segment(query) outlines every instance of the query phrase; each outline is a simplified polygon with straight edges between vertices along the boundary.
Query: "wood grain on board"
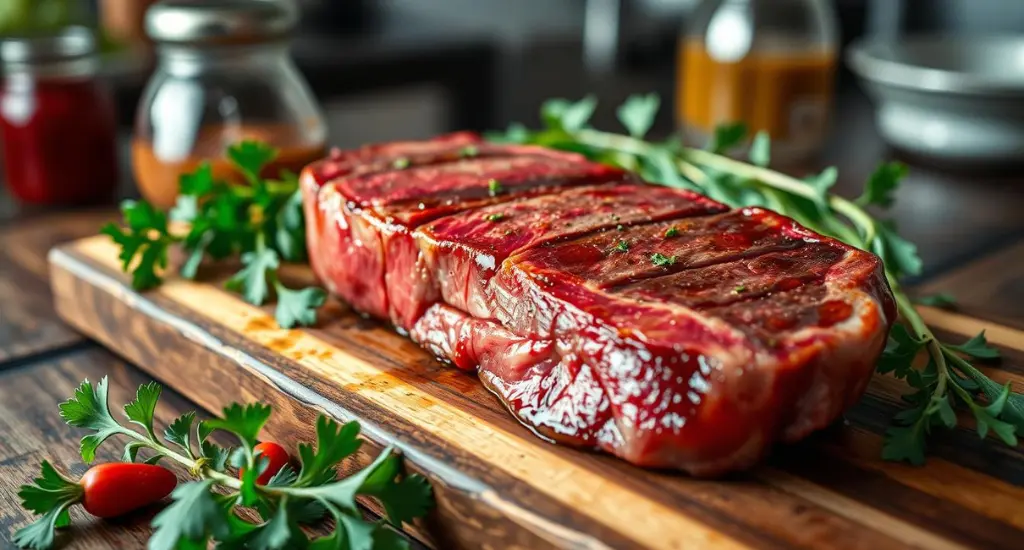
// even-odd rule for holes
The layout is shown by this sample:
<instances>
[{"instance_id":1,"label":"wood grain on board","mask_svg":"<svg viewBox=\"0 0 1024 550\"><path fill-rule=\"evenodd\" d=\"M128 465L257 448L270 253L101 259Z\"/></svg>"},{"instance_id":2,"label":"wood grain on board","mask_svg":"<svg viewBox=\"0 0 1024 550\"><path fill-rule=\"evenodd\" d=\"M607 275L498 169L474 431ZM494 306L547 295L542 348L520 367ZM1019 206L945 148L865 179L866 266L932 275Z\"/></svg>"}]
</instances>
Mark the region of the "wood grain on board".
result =
<instances>
[{"instance_id":1,"label":"wood grain on board","mask_svg":"<svg viewBox=\"0 0 1024 550\"><path fill-rule=\"evenodd\" d=\"M53 308L48 281L47 252L55 245L94 234L103 222L114 218L114 210L73 214L53 214L39 217L7 226L0 230L0 364L27 358L35 354L68 347L83 342L84 338L59 320Z\"/></svg>"},{"instance_id":2,"label":"wood grain on board","mask_svg":"<svg viewBox=\"0 0 1024 550\"><path fill-rule=\"evenodd\" d=\"M219 288L217 273L205 273L204 282L173 280L145 295L133 292L117 269L114 248L104 238L89 238L52 252L51 275L57 309L71 324L208 409L217 410L230 401L264 400L275 405L276 415L267 429L272 437L289 442L308 438L313 416L321 412L363 423L369 457L383 446L394 445L405 453L413 469L430 477L438 498L438 510L409 532L436 548L1024 548L1024 458L1020 450L979 439L965 418L961 429L934 437L928 466L920 468L880 461L881 436L905 389L895 380L877 376L864 400L847 415L847 421L798 444L777 448L767 463L749 472L714 481L636 468L610 457L549 445L518 424L472 375L442 366L411 342L382 325L356 316L337 303L328 304L318 328L295 330L277 329L267 308L255 308ZM1002 366L987 368L996 379L1024 382L1024 333L1014 328L985 325L1008 357ZM928 320L961 339L974 329L975 319L927 309ZM292 276L309 277L300 269Z\"/></svg>"},{"instance_id":3,"label":"wood grain on board","mask_svg":"<svg viewBox=\"0 0 1024 550\"><path fill-rule=\"evenodd\" d=\"M1024 328L1024 239L1017 243L994 253L970 262L963 266L935 278L915 290L921 295L944 292L952 294L957 303L957 309L963 313L983 315L985 319L990 319L1019 328Z\"/></svg>"}]
</instances>

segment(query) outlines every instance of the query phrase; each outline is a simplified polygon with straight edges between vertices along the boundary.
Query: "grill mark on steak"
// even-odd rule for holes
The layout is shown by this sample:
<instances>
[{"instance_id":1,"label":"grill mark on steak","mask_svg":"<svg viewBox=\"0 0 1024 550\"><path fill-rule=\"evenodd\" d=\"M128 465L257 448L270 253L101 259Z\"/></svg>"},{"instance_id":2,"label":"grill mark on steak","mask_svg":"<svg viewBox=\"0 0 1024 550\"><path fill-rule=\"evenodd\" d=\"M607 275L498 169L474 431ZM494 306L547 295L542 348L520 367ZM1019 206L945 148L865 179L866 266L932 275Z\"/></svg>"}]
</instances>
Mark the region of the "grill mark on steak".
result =
<instances>
[{"instance_id":1,"label":"grill mark on steak","mask_svg":"<svg viewBox=\"0 0 1024 550\"><path fill-rule=\"evenodd\" d=\"M333 179L390 167L399 158L407 156L421 157L454 149L459 150L467 146L478 146L484 143L478 134L467 132L457 132L436 137L426 141L411 141L383 143L367 145L355 150L347 151L332 149L328 157L314 163L305 171L311 183L322 185Z\"/></svg>"},{"instance_id":2,"label":"grill mark on steak","mask_svg":"<svg viewBox=\"0 0 1024 550\"><path fill-rule=\"evenodd\" d=\"M796 249L780 252L770 252L755 257L690 268L678 272L615 286L612 291L641 301L646 300L670 302L698 310L760 299L768 294L794 290L805 285L823 281L829 270L846 255L845 251L826 245L807 245Z\"/></svg>"},{"instance_id":3,"label":"grill mark on steak","mask_svg":"<svg viewBox=\"0 0 1024 550\"><path fill-rule=\"evenodd\" d=\"M535 154L524 154L502 157L460 159L455 162L344 178L334 182L350 200L363 206L394 206L395 212L424 205L428 207L475 199L498 198L531 188L602 182L630 178L620 170L577 161L573 158ZM490 180L497 181L504 191L492 197Z\"/></svg>"},{"instance_id":4,"label":"grill mark on steak","mask_svg":"<svg viewBox=\"0 0 1024 550\"><path fill-rule=\"evenodd\" d=\"M610 288L682 271L740 260L749 260L767 253L799 248L808 243L805 239L779 231L782 221L780 216L757 209L729 212L715 215L690 217L633 226L618 234L606 232L528 250L513 257L509 260L536 274L548 277L570 277L576 283L601 288ZM654 261L654 254L659 254L663 261ZM669 237L671 228L678 233Z\"/></svg>"}]
</instances>

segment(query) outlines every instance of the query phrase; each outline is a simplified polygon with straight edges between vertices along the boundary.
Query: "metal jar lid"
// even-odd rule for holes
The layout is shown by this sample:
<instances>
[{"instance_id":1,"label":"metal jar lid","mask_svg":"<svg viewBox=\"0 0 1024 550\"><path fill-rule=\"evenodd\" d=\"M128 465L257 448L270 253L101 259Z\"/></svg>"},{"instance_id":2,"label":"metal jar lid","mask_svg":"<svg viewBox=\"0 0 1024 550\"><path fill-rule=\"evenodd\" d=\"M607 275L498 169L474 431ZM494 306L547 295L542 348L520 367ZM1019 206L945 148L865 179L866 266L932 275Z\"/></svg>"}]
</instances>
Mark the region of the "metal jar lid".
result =
<instances>
[{"instance_id":1,"label":"metal jar lid","mask_svg":"<svg viewBox=\"0 0 1024 550\"><path fill-rule=\"evenodd\" d=\"M94 35L89 29L82 27L67 27L53 34L39 35L13 36L3 38L0 42L0 59L4 64L12 66L39 65L86 58L96 53L96 41Z\"/></svg>"},{"instance_id":2,"label":"metal jar lid","mask_svg":"<svg viewBox=\"0 0 1024 550\"><path fill-rule=\"evenodd\" d=\"M159 43L227 45L266 42L286 36L295 26L300 16L295 0L161 0L147 10L145 21L146 32L151 39Z\"/></svg>"}]
</instances>

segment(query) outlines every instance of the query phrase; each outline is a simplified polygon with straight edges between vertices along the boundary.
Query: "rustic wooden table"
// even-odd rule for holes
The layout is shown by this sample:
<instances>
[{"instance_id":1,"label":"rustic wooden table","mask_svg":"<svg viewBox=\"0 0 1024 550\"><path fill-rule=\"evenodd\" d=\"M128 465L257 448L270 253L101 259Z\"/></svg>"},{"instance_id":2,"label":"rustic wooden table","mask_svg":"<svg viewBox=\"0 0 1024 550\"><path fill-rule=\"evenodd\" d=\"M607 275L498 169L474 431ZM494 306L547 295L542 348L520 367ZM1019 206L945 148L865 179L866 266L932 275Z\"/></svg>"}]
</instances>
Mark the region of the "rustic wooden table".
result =
<instances>
[{"instance_id":1,"label":"rustic wooden table","mask_svg":"<svg viewBox=\"0 0 1024 550\"><path fill-rule=\"evenodd\" d=\"M12 532L30 519L18 504L17 487L33 478L43 457L55 460L77 475L87 470L77 453L79 435L60 420L56 407L82 379L109 376L113 403L125 402L136 386L149 378L144 373L64 325L54 313L48 283L46 253L55 244L94 234L103 222L116 214L110 209L52 212L22 209L7 203L0 211L0 548L9 547ZM918 168L902 193L898 212L925 253L926 275L916 286L919 292L949 292L957 297L965 313L1024 329L1024 187L1021 178L978 178L958 176L930 168ZM119 521L98 521L75 515L74 527L64 537L72 548L126 548L143 547L152 510ZM839 156L839 168L859 178L887 152L874 141L859 145L853 154ZM164 422L195 406L171 391L167 391L158 414ZM841 183L841 192L852 193L853 183ZM100 459L116 459L109 449Z\"/></svg>"}]
</instances>

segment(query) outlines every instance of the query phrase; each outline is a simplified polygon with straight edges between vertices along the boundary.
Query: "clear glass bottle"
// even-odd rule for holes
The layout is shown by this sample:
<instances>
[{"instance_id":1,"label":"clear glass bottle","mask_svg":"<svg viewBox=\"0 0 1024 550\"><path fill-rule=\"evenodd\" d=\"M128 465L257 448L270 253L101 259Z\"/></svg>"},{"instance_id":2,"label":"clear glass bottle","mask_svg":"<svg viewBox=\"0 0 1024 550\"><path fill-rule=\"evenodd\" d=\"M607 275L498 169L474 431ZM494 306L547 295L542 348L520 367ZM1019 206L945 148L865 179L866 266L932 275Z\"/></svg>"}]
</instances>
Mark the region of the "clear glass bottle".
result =
<instances>
[{"instance_id":1,"label":"clear glass bottle","mask_svg":"<svg viewBox=\"0 0 1024 550\"><path fill-rule=\"evenodd\" d=\"M688 142L705 143L717 125L743 121L751 132L767 131L773 139L773 160L784 162L804 160L818 151L827 133L832 100L838 44L836 15L829 0L705 0L695 12L690 24L680 39L677 76L677 121Z\"/></svg>"},{"instance_id":2,"label":"clear glass bottle","mask_svg":"<svg viewBox=\"0 0 1024 550\"><path fill-rule=\"evenodd\" d=\"M216 179L237 178L224 155L228 147L245 139L265 141L280 150L277 160L266 171L269 178L285 168L297 173L303 166L325 154L326 128L323 116L309 88L289 56L288 36L299 18L294 1L217 0L161 0L146 12L146 32L157 45L158 65L143 94L137 116L132 145L133 169L142 195L154 204L165 208L173 205L177 196L179 175L195 170L202 162L211 162Z\"/></svg>"}]
</instances>

